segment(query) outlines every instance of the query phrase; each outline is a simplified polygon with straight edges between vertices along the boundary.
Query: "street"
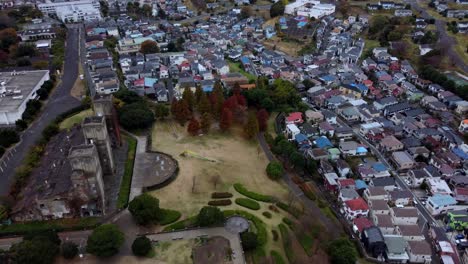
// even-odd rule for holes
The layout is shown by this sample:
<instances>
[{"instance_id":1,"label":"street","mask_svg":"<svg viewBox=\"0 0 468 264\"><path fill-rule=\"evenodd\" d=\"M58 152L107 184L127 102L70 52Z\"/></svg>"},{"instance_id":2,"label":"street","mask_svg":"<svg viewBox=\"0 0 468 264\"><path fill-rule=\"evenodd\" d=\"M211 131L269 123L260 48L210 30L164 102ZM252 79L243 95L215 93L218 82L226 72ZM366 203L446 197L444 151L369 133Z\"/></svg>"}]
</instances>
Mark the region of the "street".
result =
<instances>
[{"instance_id":1,"label":"street","mask_svg":"<svg viewBox=\"0 0 468 264\"><path fill-rule=\"evenodd\" d=\"M77 28L70 28L67 35L66 43L64 69L63 76L58 78L58 85L51 95L41 114L37 118L30 126L29 128L25 130L21 136L21 141L14 147L15 151L11 152L8 159L2 166L3 171L0 174L0 195L7 195L14 178L16 168L21 166L24 158L32 146L41 138L43 129L60 114L80 105L80 102L75 98L71 96L70 92L78 75L78 65L79 61L78 50L78 39L80 36Z\"/></svg>"}]
</instances>

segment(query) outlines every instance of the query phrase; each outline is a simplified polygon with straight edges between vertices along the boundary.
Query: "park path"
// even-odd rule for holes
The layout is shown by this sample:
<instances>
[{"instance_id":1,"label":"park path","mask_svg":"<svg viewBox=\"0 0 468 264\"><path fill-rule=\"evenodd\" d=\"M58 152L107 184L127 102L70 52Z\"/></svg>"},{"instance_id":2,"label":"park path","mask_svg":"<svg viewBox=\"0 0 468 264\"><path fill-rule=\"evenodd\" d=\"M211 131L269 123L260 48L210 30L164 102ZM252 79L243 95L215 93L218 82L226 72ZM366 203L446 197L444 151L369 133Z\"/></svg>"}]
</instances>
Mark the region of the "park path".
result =
<instances>
[{"instance_id":1,"label":"park path","mask_svg":"<svg viewBox=\"0 0 468 264\"><path fill-rule=\"evenodd\" d=\"M223 237L229 240L230 246L234 254L233 263L236 264L245 264L244 256L240 238L238 234L229 232L225 227L215 227L213 228L203 228L163 233L149 234L145 234L150 240L159 242L164 241L172 241L182 239L186 240L191 239L202 237L213 237L218 236Z\"/></svg>"},{"instance_id":2,"label":"park path","mask_svg":"<svg viewBox=\"0 0 468 264\"><path fill-rule=\"evenodd\" d=\"M291 175L286 171L283 175L283 179L292 193L299 199L301 200L311 214L313 216L318 217L320 221L325 227L327 229L327 233L330 234L332 238L337 238L341 236L343 228L340 224L335 221L333 221L325 215L322 212L318 206L313 201L306 197L302 191L291 179ZM272 153L266 141L263 133L258 133L257 138L259 142L261 147L265 153L269 161L277 161L276 157Z\"/></svg>"},{"instance_id":3,"label":"park path","mask_svg":"<svg viewBox=\"0 0 468 264\"><path fill-rule=\"evenodd\" d=\"M134 197L138 196L138 195L142 194L144 183L145 177L145 173L142 171L144 167L143 164L147 146L147 138L144 136L137 136L130 133L130 135L137 139L137 145L134 164L132 180L129 201L132 201Z\"/></svg>"}]
</instances>

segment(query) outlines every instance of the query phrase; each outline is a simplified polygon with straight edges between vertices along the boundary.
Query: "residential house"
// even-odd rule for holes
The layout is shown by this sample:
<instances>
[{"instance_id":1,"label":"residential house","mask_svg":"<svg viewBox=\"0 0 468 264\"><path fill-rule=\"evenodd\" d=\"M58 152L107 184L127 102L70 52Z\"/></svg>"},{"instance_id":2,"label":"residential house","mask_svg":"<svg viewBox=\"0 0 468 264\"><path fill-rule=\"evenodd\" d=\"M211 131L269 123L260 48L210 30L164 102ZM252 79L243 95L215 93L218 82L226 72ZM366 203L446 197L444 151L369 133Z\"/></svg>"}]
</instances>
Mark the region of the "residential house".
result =
<instances>
[{"instance_id":1,"label":"residential house","mask_svg":"<svg viewBox=\"0 0 468 264\"><path fill-rule=\"evenodd\" d=\"M389 198L388 195L387 191L382 187L375 187L371 186L365 190L364 193L363 197L369 202L371 200L384 200L388 201Z\"/></svg>"},{"instance_id":2,"label":"residential house","mask_svg":"<svg viewBox=\"0 0 468 264\"><path fill-rule=\"evenodd\" d=\"M394 235L386 235L385 234L384 239L386 246L386 250L384 255L386 262L391 263L406 263L409 261L409 257L406 251L407 245L408 244L404 239L402 236Z\"/></svg>"},{"instance_id":3,"label":"residential house","mask_svg":"<svg viewBox=\"0 0 468 264\"><path fill-rule=\"evenodd\" d=\"M412 169L414 170L409 170L408 174L409 178L410 185L413 187L419 187L424 181L430 177L430 175L423 169Z\"/></svg>"},{"instance_id":4,"label":"residential house","mask_svg":"<svg viewBox=\"0 0 468 264\"><path fill-rule=\"evenodd\" d=\"M411 191L407 190L395 190L389 192L390 201L395 205L400 205L405 206L409 205L413 203L413 195Z\"/></svg>"},{"instance_id":5,"label":"residential house","mask_svg":"<svg viewBox=\"0 0 468 264\"><path fill-rule=\"evenodd\" d=\"M374 226L366 228L362 231L362 236L361 240L363 243L365 247L367 252L369 252L372 257L377 258L378 258L384 255L386 248L385 241L383 235L381 231L378 227Z\"/></svg>"},{"instance_id":6,"label":"residential house","mask_svg":"<svg viewBox=\"0 0 468 264\"><path fill-rule=\"evenodd\" d=\"M432 196L431 196L427 199L426 206L429 212L433 215L438 215L448 211L449 210L453 210L457 204L457 203L456 199L449 195L440 194L436 194Z\"/></svg>"},{"instance_id":7,"label":"residential house","mask_svg":"<svg viewBox=\"0 0 468 264\"><path fill-rule=\"evenodd\" d=\"M332 148L333 146L333 145L327 137L323 136L322 136L318 138L313 142L319 148L323 149Z\"/></svg>"},{"instance_id":8,"label":"residential house","mask_svg":"<svg viewBox=\"0 0 468 264\"><path fill-rule=\"evenodd\" d=\"M305 115L307 122L318 123L323 121L324 119L324 117L322 113L318 111L308 110L305 113Z\"/></svg>"},{"instance_id":9,"label":"residential house","mask_svg":"<svg viewBox=\"0 0 468 264\"><path fill-rule=\"evenodd\" d=\"M294 124L287 124L286 127L286 134L287 134L289 138L295 138L296 135L300 133L300 131L298 127Z\"/></svg>"},{"instance_id":10,"label":"residential house","mask_svg":"<svg viewBox=\"0 0 468 264\"><path fill-rule=\"evenodd\" d=\"M388 177L374 178L370 180L369 186L376 187L382 187L387 191L393 191L396 187L396 182L394 178L390 176Z\"/></svg>"},{"instance_id":11,"label":"residential house","mask_svg":"<svg viewBox=\"0 0 468 264\"><path fill-rule=\"evenodd\" d=\"M402 236L406 241L424 241L425 239L424 235L421 229L418 225L400 225L396 228L397 230L397 234Z\"/></svg>"},{"instance_id":12,"label":"residential house","mask_svg":"<svg viewBox=\"0 0 468 264\"><path fill-rule=\"evenodd\" d=\"M354 132L351 127L346 126L340 126L342 127L337 127L335 130L335 134L338 139L349 139L353 137L354 133ZM468 128L467 129L468 131Z\"/></svg>"},{"instance_id":13,"label":"residential house","mask_svg":"<svg viewBox=\"0 0 468 264\"><path fill-rule=\"evenodd\" d=\"M363 237L363 231L366 229L374 226L372 222L367 218L363 217L358 217L353 220L353 224L352 226L354 233L358 235L359 239L362 239Z\"/></svg>"},{"instance_id":14,"label":"residential house","mask_svg":"<svg viewBox=\"0 0 468 264\"><path fill-rule=\"evenodd\" d=\"M455 199L459 202L466 203L468 203L468 188L464 187L456 187L454 190Z\"/></svg>"},{"instance_id":15,"label":"residential house","mask_svg":"<svg viewBox=\"0 0 468 264\"><path fill-rule=\"evenodd\" d=\"M339 143L339 148L341 152L344 156L363 156L367 155L368 152L365 146L362 145L357 143L356 141L343 141Z\"/></svg>"},{"instance_id":16,"label":"residential house","mask_svg":"<svg viewBox=\"0 0 468 264\"><path fill-rule=\"evenodd\" d=\"M388 205L388 201L381 199L377 199L373 200L368 200L368 204L370 209L370 214L372 218L375 215L389 215L390 213L390 208Z\"/></svg>"},{"instance_id":17,"label":"residential house","mask_svg":"<svg viewBox=\"0 0 468 264\"><path fill-rule=\"evenodd\" d=\"M395 151L402 150L404 147L403 143L398 140L395 136L392 135L384 137L381 141L380 140L379 147L380 149L386 152L391 152Z\"/></svg>"},{"instance_id":18,"label":"residential house","mask_svg":"<svg viewBox=\"0 0 468 264\"><path fill-rule=\"evenodd\" d=\"M414 160L411 155L407 154L409 153L405 151L397 151L392 153L391 158L397 167L397 169L401 170L412 169L416 164Z\"/></svg>"},{"instance_id":19,"label":"residential house","mask_svg":"<svg viewBox=\"0 0 468 264\"><path fill-rule=\"evenodd\" d=\"M329 191L334 192L336 192L338 189L338 185L337 181L339 177L338 176L336 173L324 173L323 175L325 188Z\"/></svg>"},{"instance_id":20,"label":"residential house","mask_svg":"<svg viewBox=\"0 0 468 264\"><path fill-rule=\"evenodd\" d=\"M343 213L344 213L347 220L350 221L357 217L367 217L369 212L369 208L367 204L364 199L360 198L356 198L358 199L349 200L344 202L343 207Z\"/></svg>"},{"instance_id":21,"label":"residential house","mask_svg":"<svg viewBox=\"0 0 468 264\"><path fill-rule=\"evenodd\" d=\"M381 231L384 235L391 235L396 234L396 226L393 224L391 215L387 214L375 214L372 216L372 220L374 224L374 225L378 226Z\"/></svg>"},{"instance_id":22,"label":"residential house","mask_svg":"<svg viewBox=\"0 0 468 264\"><path fill-rule=\"evenodd\" d=\"M431 194L436 195L434 194L448 195L452 195L453 193L451 189L448 185L446 181L440 178L428 178L426 181L426 183Z\"/></svg>"},{"instance_id":23,"label":"residential house","mask_svg":"<svg viewBox=\"0 0 468 264\"><path fill-rule=\"evenodd\" d=\"M413 225L417 224L419 215L418 210L414 207L408 207L402 208L396 207L392 207L390 210L390 214L392 217L392 222L396 225Z\"/></svg>"},{"instance_id":24,"label":"residential house","mask_svg":"<svg viewBox=\"0 0 468 264\"><path fill-rule=\"evenodd\" d=\"M287 124L299 124L303 123L302 113L300 112L294 112L292 113L291 113L286 117L285 122Z\"/></svg>"},{"instance_id":25,"label":"residential house","mask_svg":"<svg viewBox=\"0 0 468 264\"><path fill-rule=\"evenodd\" d=\"M354 200L360 198L359 194L353 189L348 188L344 188L339 191L338 199L342 202L348 201L350 200Z\"/></svg>"},{"instance_id":26,"label":"residential house","mask_svg":"<svg viewBox=\"0 0 468 264\"><path fill-rule=\"evenodd\" d=\"M323 109L321 111L325 119L325 121L329 123L330 124L337 124L337 119L336 121L337 115L335 113L329 110Z\"/></svg>"},{"instance_id":27,"label":"residential house","mask_svg":"<svg viewBox=\"0 0 468 264\"><path fill-rule=\"evenodd\" d=\"M341 178L342 177L347 177L347 176L350 172L351 169L348 163L345 161L341 159L338 159L336 163L336 167Z\"/></svg>"},{"instance_id":28,"label":"residential house","mask_svg":"<svg viewBox=\"0 0 468 264\"><path fill-rule=\"evenodd\" d=\"M324 160L328 159L328 154L326 150L319 148L315 148L311 149L308 149L307 151L307 155L314 160Z\"/></svg>"},{"instance_id":29,"label":"residential house","mask_svg":"<svg viewBox=\"0 0 468 264\"><path fill-rule=\"evenodd\" d=\"M408 245L407 252L409 256L409 259L410 263L417 263L428 264L432 263L432 251L431 246L427 241L423 240L419 241L408 241Z\"/></svg>"}]
</instances>

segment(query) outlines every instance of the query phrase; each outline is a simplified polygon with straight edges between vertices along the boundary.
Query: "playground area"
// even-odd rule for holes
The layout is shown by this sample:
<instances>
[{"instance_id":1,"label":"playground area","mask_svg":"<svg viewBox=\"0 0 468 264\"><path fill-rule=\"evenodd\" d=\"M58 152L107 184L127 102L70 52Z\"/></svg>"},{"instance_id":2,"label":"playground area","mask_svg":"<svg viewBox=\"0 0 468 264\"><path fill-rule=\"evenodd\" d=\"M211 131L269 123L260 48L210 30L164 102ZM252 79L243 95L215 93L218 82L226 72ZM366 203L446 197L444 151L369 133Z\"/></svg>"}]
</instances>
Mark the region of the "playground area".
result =
<instances>
[{"instance_id":1,"label":"playground area","mask_svg":"<svg viewBox=\"0 0 468 264\"><path fill-rule=\"evenodd\" d=\"M273 195L279 198L286 198L288 194L287 188L283 183L270 180L265 173L265 169L268 163L266 156L256 142L248 142L241 135L240 129L233 128L231 133L223 134L212 132L206 135L193 137L186 132L186 128L170 121L156 123L153 129L152 142L152 150L169 154L179 162L179 172L177 178L166 187L150 192L159 199L161 207L174 209L180 211L185 218L194 215L211 200L210 196L212 192L232 191L232 184L241 183L247 188L260 191L265 194Z\"/></svg>"}]
</instances>

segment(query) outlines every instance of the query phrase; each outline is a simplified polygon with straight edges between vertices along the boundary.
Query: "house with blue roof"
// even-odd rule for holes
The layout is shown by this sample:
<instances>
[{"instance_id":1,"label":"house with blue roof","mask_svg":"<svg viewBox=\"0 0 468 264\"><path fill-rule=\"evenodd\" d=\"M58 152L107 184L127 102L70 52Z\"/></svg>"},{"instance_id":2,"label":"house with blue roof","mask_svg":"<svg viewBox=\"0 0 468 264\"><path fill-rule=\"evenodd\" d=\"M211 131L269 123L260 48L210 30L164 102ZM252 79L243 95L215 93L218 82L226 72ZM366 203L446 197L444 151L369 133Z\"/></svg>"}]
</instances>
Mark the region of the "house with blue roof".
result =
<instances>
[{"instance_id":1,"label":"house with blue roof","mask_svg":"<svg viewBox=\"0 0 468 264\"><path fill-rule=\"evenodd\" d=\"M426 206L429 212L433 215L438 215L447 211L457 209L457 202L455 198L450 195L446 194L435 194L427 199L427 201Z\"/></svg>"},{"instance_id":2,"label":"house with blue roof","mask_svg":"<svg viewBox=\"0 0 468 264\"><path fill-rule=\"evenodd\" d=\"M201 87L204 93L205 92L212 92L214 88L215 81L213 80L202 80L200 83Z\"/></svg>"},{"instance_id":3,"label":"house with blue roof","mask_svg":"<svg viewBox=\"0 0 468 264\"><path fill-rule=\"evenodd\" d=\"M323 75L325 76L321 76L320 75L319 80L323 82L324 84L329 85L337 81L337 78L335 76L331 75Z\"/></svg>"},{"instance_id":4,"label":"house with blue roof","mask_svg":"<svg viewBox=\"0 0 468 264\"><path fill-rule=\"evenodd\" d=\"M355 180L356 191L357 190L367 189L368 187L368 186L364 180L358 179L359 180Z\"/></svg>"},{"instance_id":5,"label":"house with blue roof","mask_svg":"<svg viewBox=\"0 0 468 264\"><path fill-rule=\"evenodd\" d=\"M318 147L322 149L329 148L333 147L333 145L330 140L326 137L324 136L322 136L318 138L314 141L314 144Z\"/></svg>"},{"instance_id":6,"label":"house with blue roof","mask_svg":"<svg viewBox=\"0 0 468 264\"><path fill-rule=\"evenodd\" d=\"M154 78L146 77L144 79L144 86L147 87L153 87L156 82L157 84L158 79Z\"/></svg>"},{"instance_id":7,"label":"house with blue roof","mask_svg":"<svg viewBox=\"0 0 468 264\"><path fill-rule=\"evenodd\" d=\"M297 144L299 148L299 149L303 150L307 149L311 147L311 144L308 138L303 134L301 133L294 135L294 139Z\"/></svg>"}]
</instances>

